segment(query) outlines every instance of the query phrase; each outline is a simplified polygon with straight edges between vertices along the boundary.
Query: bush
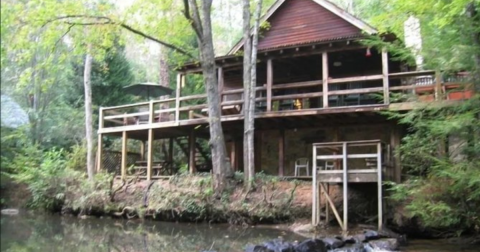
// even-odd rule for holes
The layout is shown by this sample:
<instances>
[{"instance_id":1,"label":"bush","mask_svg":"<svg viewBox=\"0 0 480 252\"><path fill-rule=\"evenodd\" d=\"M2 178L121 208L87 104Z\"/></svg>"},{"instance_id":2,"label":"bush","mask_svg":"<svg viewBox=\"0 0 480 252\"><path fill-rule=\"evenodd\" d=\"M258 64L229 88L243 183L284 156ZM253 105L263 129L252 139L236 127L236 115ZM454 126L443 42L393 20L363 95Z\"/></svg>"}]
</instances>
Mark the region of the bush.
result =
<instances>
[{"instance_id":1,"label":"bush","mask_svg":"<svg viewBox=\"0 0 480 252\"><path fill-rule=\"evenodd\" d=\"M480 211L480 109L480 97L478 96L459 105L444 107L431 107L414 110L407 113L394 115L400 122L409 126L410 134L403 139L400 149L403 167L407 175L407 180L402 184L392 186L392 198L400 202L407 202L406 210L411 217L417 217L423 226L430 228L441 229L457 236L463 232L480 232L480 219L478 215ZM454 144L448 144L449 140L455 140Z\"/></svg>"}]
</instances>

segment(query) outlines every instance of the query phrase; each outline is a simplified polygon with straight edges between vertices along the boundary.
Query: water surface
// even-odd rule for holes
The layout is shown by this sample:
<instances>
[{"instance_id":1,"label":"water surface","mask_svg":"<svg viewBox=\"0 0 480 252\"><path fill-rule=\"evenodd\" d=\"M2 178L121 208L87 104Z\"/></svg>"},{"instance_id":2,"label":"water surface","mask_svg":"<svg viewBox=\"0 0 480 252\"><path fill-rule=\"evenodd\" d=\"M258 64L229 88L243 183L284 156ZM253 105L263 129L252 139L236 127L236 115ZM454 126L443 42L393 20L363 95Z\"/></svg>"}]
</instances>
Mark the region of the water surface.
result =
<instances>
[{"instance_id":1,"label":"water surface","mask_svg":"<svg viewBox=\"0 0 480 252\"><path fill-rule=\"evenodd\" d=\"M281 237L290 242L306 239L298 235L273 227L254 227L246 228L223 225L194 224L151 221L98 218L79 219L75 217L52 215L42 215L25 213L17 216L1 216L1 251L97 251L101 252L120 251L141 251L145 252L154 251L182 252L199 251L211 249L221 252L242 252L247 244L260 244L266 241ZM409 246L401 250L408 252L450 252L459 251L472 252L480 250L471 246L463 248L443 240L430 241L426 240L410 241Z\"/></svg>"}]
</instances>

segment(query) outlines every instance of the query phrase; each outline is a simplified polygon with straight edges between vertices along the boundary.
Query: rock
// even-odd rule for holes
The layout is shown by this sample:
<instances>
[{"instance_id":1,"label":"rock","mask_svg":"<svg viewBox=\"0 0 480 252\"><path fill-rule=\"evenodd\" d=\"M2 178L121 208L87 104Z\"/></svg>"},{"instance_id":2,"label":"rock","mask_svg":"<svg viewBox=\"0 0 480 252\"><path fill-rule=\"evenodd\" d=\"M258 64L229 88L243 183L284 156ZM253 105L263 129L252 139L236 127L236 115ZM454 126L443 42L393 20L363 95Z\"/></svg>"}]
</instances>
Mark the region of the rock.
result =
<instances>
[{"instance_id":1,"label":"rock","mask_svg":"<svg viewBox=\"0 0 480 252\"><path fill-rule=\"evenodd\" d=\"M364 246L363 243L358 243L354 244L352 246L339 248L332 250L327 251L329 252L365 252Z\"/></svg>"},{"instance_id":2,"label":"rock","mask_svg":"<svg viewBox=\"0 0 480 252\"><path fill-rule=\"evenodd\" d=\"M345 236L347 237L343 237L342 239L345 244L353 244L357 242L355 238L353 237L355 236Z\"/></svg>"},{"instance_id":3,"label":"rock","mask_svg":"<svg viewBox=\"0 0 480 252\"><path fill-rule=\"evenodd\" d=\"M300 243L300 244L296 246L294 252L326 252L327 250L327 248L325 244L322 240L314 239L309 239Z\"/></svg>"},{"instance_id":4,"label":"rock","mask_svg":"<svg viewBox=\"0 0 480 252\"><path fill-rule=\"evenodd\" d=\"M393 238L386 238L382 239L371 241L368 242L374 250L382 250L393 251L398 249L399 245L399 243L397 239Z\"/></svg>"},{"instance_id":5,"label":"rock","mask_svg":"<svg viewBox=\"0 0 480 252\"><path fill-rule=\"evenodd\" d=\"M1 212L2 215L10 215L12 216L17 215L19 214L19 210L17 209L2 209Z\"/></svg>"},{"instance_id":6,"label":"rock","mask_svg":"<svg viewBox=\"0 0 480 252\"><path fill-rule=\"evenodd\" d=\"M363 234L358 234L356 235L355 235L351 238L353 238L355 242L353 243L361 243L366 241L367 239L365 235Z\"/></svg>"},{"instance_id":7,"label":"rock","mask_svg":"<svg viewBox=\"0 0 480 252\"><path fill-rule=\"evenodd\" d=\"M295 250L294 246L290 243L284 241L280 239L275 239L275 240L267 242L264 243L263 246L268 249L274 252L295 252Z\"/></svg>"},{"instance_id":8,"label":"rock","mask_svg":"<svg viewBox=\"0 0 480 252\"><path fill-rule=\"evenodd\" d=\"M373 240L381 238L377 231L371 230L364 230L364 235L366 240Z\"/></svg>"},{"instance_id":9,"label":"rock","mask_svg":"<svg viewBox=\"0 0 480 252\"><path fill-rule=\"evenodd\" d=\"M327 238L323 238L322 240L324 243L327 249L334 249L342 247L345 245L345 242L339 239L330 237L325 237Z\"/></svg>"},{"instance_id":10,"label":"rock","mask_svg":"<svg viewBox=\"0 0 480 252\"><path fill-rule=\"evenodd\" d=\"M259 245L250 245L246 247L245 252L273 252L275 251L266 248L266 247Z\"/></svg>"}]
</instances>

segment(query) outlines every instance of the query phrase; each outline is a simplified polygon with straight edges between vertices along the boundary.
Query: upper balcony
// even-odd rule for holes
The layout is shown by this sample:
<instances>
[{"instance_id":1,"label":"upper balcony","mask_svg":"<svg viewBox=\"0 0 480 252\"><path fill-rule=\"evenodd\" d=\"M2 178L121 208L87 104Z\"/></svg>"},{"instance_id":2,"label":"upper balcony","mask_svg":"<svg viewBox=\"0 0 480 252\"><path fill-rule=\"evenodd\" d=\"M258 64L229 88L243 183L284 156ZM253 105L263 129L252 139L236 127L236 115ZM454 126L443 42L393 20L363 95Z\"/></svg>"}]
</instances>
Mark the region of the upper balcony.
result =
<instances>
[{"instance_id":1,"label":"upper balcony","mask_svg":"<svg viewBox=\"0 0 480 252\"><path fill-rule=\"evenodd\" d=\"M267 77L266 83L257 85L255 103L255 118L302 116L320 114L388 110L406 110L411 109L419 102L427 102L444 100L451 101L467 99L473 95L473 91L468 89L468 85L460 85L467 80L467 75L463 73L446 76L434 71L407 72L387 73L339 78L332 78L277 84L272 84L272 77ZM99 133L108 133L156 128L171 127L204 124L208 122L208 115L206 94L201 94L186 96L181 96L180 88L185 82L185 75L180 74L178 78L176 97L172 98L119 106L100 108ZM223 77L219 79L222 114L221 122L243 120L243 88L229 89L222 88Z\"/></svg>"}]
</instances>

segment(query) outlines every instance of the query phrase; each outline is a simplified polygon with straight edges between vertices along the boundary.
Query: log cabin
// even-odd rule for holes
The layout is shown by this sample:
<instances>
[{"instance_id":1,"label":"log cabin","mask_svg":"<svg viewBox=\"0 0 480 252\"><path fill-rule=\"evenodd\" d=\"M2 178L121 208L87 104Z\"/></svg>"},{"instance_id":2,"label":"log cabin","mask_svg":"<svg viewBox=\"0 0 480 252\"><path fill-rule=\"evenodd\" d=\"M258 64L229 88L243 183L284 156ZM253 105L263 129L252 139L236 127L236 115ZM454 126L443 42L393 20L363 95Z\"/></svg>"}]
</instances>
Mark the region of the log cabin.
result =
<instances>
[{"instance_id":1,"label":"log cabin","mask_svg":"<svg viewBox=\"0 0 480 252\"><path fill-rule=\"evenodd\" d=\"M386 49L371 48L361 43L362 39L379 35L376 29L326 0L277 0L262 18L260 22L268 22L270 27L262 31L259 39L255 107L255 171L285 177L313 179L313 201L312 222L315 226L320 220L319 198L331 204L331 209L342 228L346 230L348 221L347 208L347 183L376 183L378 187L379 228L382 223L382 180L401 181L401 165L399 156L394 154L404 133L403 128L380 112L389 110L407 111L422 103L447 103L469 98L473 94L468 90L459 90L462 75L447 78L438 72L428 70L418 71L402 62L394 61ZM97 168L110 170L122 178L135 175L148 179L168 177L179 170L174 163L174 154L184 155L190 172L207 172L211 169L210 156L206 142L209 138L206 94L183 95L189 76L202 74L198 63L188 63L178 69L175 97L127 105L100 108L99 115ZM218 85L222 111L221 119L231 168L236 171L242 171L243 118L242 39L226 55L216 58ZM342 219L325 191L329 183L343 183L344 206ZM122 139L122 150L107 156L103 144L104 137L118 137ZM153 141L162 141L165 148L163 155L156 154L153 145ZM128 151L129 141L137 141L141 145L132 153ZM381 36L385 41L397 39L391 36ZM148 118L142 122L138 119L142 116Z\"/></svg>"}]
</instances>

